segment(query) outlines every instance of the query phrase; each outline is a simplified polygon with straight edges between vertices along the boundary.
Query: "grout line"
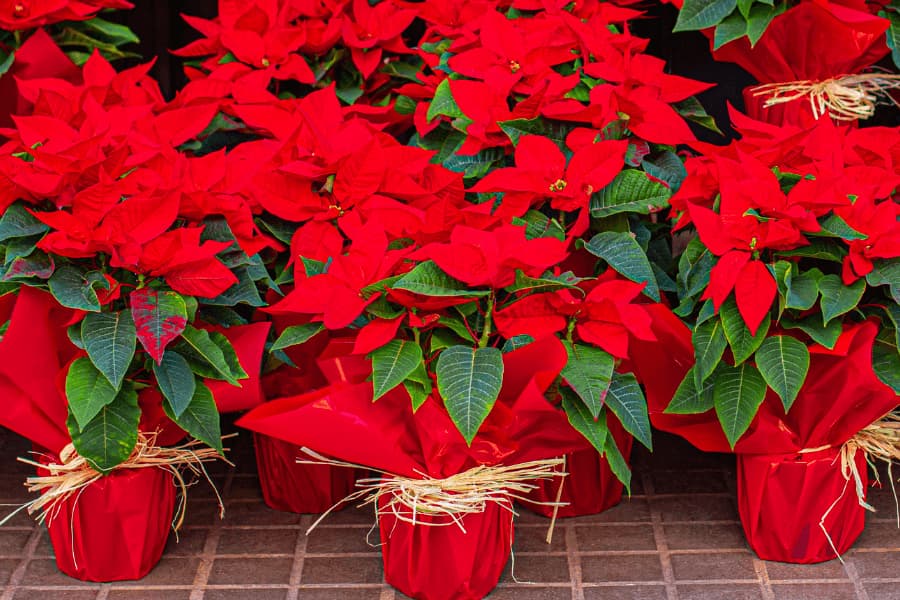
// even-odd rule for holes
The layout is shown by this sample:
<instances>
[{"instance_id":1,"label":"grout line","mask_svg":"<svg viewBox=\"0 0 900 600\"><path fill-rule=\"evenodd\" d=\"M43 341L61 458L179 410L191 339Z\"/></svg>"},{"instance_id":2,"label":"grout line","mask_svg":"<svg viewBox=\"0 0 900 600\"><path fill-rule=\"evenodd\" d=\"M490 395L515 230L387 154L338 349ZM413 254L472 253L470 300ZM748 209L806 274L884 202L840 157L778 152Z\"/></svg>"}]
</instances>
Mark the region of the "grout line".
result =
<instances>
[{"instance_id":1,"label":"grout line","mask_svg":"<svg viewBox=\"0 0 900 600\"><path fill-rule=\"evenodd\" d=\"M855 590L857 600L870 600L867 592L856 568L853 558L848 556L844 561L843 566Z\"/></svg>"},{"instance_id":2,"label":"grout line","mask_svg":"<svg viewBox=\"0 0 900 600\"><path fill-rule=\"evenodd\" d=\"M584 600L584 595L583 576L580 555L579 557L576 531L574 526L570 523L565 523L564 526L567 561L572 589L572 600Z\"/></svg>"},{"instance_id":3,"label":"grout line","mask_svg":"<svg viewBox=\"0 0 900 600\"><path fill-rule=\"evenodd\" d=\"M394 588L388 584L384 583L379 596L379 600L396 600L396 592Z\"/></svg>"},{"instance_id":4,"label":"grout line","mask_svg":"<svg viewBox=\"0 0 900 600\"><path fill-rule=\"evenodd\" d=\"M774 592L771 586L771 582L767 568L766 563L754 555L753 558L753 566L759 580L763 600L775 600Z\"/></svg>"},{"instance_id":5,"label":"grout line","mask_svg":"<svg viewBox=\"0 0 900 600\"><path fill-rule=\"evenodd\" d=\"M208 582L222 530L221 524L224 519L215 519L213 525L208 531L204 546L192 586L192 590L190 595L189 600L202 600L205 593L205 588ZM227 497L231 490L232 484L234 477L234 471L232 470L227 473L221 492L223 499Z\"/></svg>"},{"instance_id":6,"label":"grout line","mask_svg":"<svg viewBox=\"0 0 900 600\"><path fill-rule=\"evenodd\" d=\"M654 536L665 583L667 600L677 600L678 596L673 567L660 512L653 501L654 495L654 485L650 473L644 472L642 476L643 489L648 498L648 504Z\"/></svg>"},{"instance_id":7,"label":"grout line","mask_svg":"<svg viewBox=\"0 0 900 600\"><path fill-rule=\"evenodd\" d=\"M301 530L297 532L297 538L294 551L292 567L289 580L290 588L285 600L297 600L299 596L299 585L301 581L308 540L306 532L302 530L303 527L308 528L311 523L311 516L305 514L300 520Z\"/></svg>"},{"instance_id":8,"label":"grout line","mask_svg":"<svg viewBox=\"0 0 900 600\"><path fill-rule=\"evenodd\" d=\"M36 525L24 548L24 556L10 576L6 587L2 596L0 596L0 600L12 600L15 593L26 572L28 565L34 556L35 551L40 541L44 531L44 525Z\"/></svg>"}]
</instances>

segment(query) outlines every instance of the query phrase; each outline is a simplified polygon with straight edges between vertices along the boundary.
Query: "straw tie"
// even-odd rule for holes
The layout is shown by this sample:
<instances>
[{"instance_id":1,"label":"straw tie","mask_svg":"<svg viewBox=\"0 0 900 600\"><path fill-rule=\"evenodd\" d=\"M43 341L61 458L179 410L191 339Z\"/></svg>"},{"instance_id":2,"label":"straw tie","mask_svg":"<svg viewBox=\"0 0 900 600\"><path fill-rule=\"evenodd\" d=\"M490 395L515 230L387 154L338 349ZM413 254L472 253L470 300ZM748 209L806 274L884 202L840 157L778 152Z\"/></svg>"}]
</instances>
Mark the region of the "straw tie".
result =
<instances>
[{"instance_id":1,"label":"straw tie","mask_svg":"<svg viewBox=\"0 0 900 600\"><path fill-rule=\"evenodd\" d=\"M409 478L378 470L382 477L357 480L356 485L359 489L338 502L319 517L307 531L307 535L336 507L347 502L362 501L359 506L375 504L376 518L389 514L397 519L414 525L437 526L456 525L465 533L464 517L469 514L482 513L490 502L514 513L513 499L526 500L527 494L537 488L534 481L565 477L567 473L556 468L565 465L563 457L522 463L508 466L502 465L490 466L480 465L463 472L441 479L417 472L420 478ZM299 464L325 464L334 466L369 469L361 465L327 458L303 446L300 450L315 460L297 459ZM379 506L379 499L385 495L389 498L383 506ZM541 503L557 507L559 502ZM447 517L441 519L421 517Z\"/></svg>"},{"instance_id":2,"label":"straw tie","mask_svg":"<svg viewBox=\"0 0 900 600\"><path fill-rule=\"evenodd\" d=\"M39 497L23 505L0 522L0 526L23 508L30 514L41 511L37 521L42 523L47 519L53 519L67 500L78 497L88 486L102 478L104 474L97 471L75 449L71 443L62 449L58 461L51 461L47 464L20 457L19 461L45 471L50 474L28 477L25 484L29 491L41 493ZM137 442L129 458L112 470L151 468L161 468L171 473L180 492L180 501L173 520L173 529L177 532L183 523L186 509L188 484L185 480L182 470L187 470L197 476L202 475L212 487L218 499L221 518L224 514L224 504L203 463L219 459L232 464L210 447L197 447L203 444L197 439L175 447L156 446L157 432L147 434L139 431Z\"/></svg>"},{"instance_id":3,"label":"straw tie","mask_svg":"<svg viewBox=\"0 0 900 600\"><path fill-rule=\"evenodd\" d=\"M814 80L807 80L759 85L751 90L754 96L767 96L764 103L765 108L801 99L808 98L814 118L818 119L826 114L836 120L845 121L870 118L874 114L876 105L885 101L900 106L890 93L891 89L900 89L900 75L873 73L852 75L841 75L820 81Z\"/></svg>"}]
</instances>

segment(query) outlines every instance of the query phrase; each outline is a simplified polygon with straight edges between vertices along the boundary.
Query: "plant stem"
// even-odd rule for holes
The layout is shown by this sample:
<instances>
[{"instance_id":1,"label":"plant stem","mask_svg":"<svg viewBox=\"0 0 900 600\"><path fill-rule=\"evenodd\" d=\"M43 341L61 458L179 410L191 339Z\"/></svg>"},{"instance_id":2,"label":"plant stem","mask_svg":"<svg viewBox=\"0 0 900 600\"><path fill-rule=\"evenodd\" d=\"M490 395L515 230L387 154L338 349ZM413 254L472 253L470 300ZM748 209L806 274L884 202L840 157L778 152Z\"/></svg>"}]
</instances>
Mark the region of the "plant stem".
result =
<instances>
[{"instance_id":1,"label":"plant stem","mask_svg":"<svg viewBox=\"0 0 900 600\"><path fill-rule=\"evenodd\" d=\"M492 316L495 299L493 291L489 296L486 312L484 318L485 322L484 326L484 330L478 344L479 349L487 346L492 330Z\"/></svg>"}]
</instances>

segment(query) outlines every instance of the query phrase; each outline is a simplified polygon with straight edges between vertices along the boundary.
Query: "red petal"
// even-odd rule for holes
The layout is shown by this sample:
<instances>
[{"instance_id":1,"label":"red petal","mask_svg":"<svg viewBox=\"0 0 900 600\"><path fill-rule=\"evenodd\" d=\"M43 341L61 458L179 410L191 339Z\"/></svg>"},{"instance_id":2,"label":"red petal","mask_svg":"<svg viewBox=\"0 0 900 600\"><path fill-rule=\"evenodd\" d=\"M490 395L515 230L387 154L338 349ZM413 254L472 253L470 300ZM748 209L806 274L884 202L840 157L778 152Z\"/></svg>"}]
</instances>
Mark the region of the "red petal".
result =
<instances>
[{"instance_id":1,"label":"red petal","mask_svg":"<svg viewBox=\"0 0 900 600\"><path fill-rule=\"evenodd\" d=\"M743 268L750 259L750 253L738 251L730 251L720 258L716 265L710 271L710 282L702 298L712 298L715 310L719 309L732 290Z\"/></svg>"},{"instance_id":2,"label":"red petal","mask_svg":"<svg viewBox=\"0 0 900 600\"><path fill-rule=\"evenodd\" d=\"M354 345L353 354L366 354L386 344L393 339L396 333L406 314L402 314L394 319L376 319L372 321L359 330Z\"/></svg>"},{"instance_id":3,"label":"red petal","mask_svg":"<svg viewBox=\"0 0 900 600\"><path fill-rule=\"evenodd\" d=\"M740 276L735 285L735 293L738 309L752 335L756 335L757 329L770 309L776 295L777 289L776 283L767 267L760 261L754 260L749 262L741 269Z\"/></svg>"}]
</instances>

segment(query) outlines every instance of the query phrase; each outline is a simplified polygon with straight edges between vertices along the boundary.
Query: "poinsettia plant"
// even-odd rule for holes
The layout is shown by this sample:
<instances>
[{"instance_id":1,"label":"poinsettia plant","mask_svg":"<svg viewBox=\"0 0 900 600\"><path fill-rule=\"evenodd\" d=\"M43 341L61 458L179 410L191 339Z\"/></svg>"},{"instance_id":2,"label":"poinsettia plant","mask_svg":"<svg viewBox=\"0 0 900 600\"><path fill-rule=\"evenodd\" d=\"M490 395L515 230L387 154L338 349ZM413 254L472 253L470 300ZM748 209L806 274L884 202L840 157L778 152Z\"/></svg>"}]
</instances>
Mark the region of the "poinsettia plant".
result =
<instances>
[{"instance_id":1,"label":"poinsettia plant","mask_svg":"<svg viewBox=\"0 0 900 600\"><path fill-rule=\"evenodd\" d=\"M251 208L260 229L290 246L289 259L272 262L272 279L291 291L264 311L290 323L271 346L273 354L287 361L284 351L326 335L351 337L354 353L371 359L373 400L400 386L416 409L430 397L437 397L469 444L496 403L503 379L502 352L553 335L569 350L569 363L548 400L560 404L574 424L600 452L610 453L617 475L627 482L628 468L606 428L606 411L614 413L641 442L650 445L649 423L641 389L627 365L629 338L653 339L645 306L676 286L665 273L672 266L664 223L654 222L685 172L674 145L694 138L681 113L711 123L692 96L708 85L663 73L663 62L642 53L647 43L612 26L641 13L596 3L561 10L521 1L504 8L481 2L455 3L452 8L428 2L403 6L416 9L425 31L417 43L409 40L422 65L413 83L388 88L396 108L412 116L417 129L411 138L354 106L344 106L338 81L298 98L271 96L270 74L253 82L257 95L244 95L252 86L226 87L223 111L245 136L229 148L228 159L240 165L244 186L238 195ZM520 41L541 30L560 36L546 56ZM210 62L189 86L208 93L220 67ZM237 72L263 68L243 58ZM210 40L218 35L210 28L204 52L212 55Z\"/></svg>"},{"instance_id":2,"label":"poinsettia plant","mask_svg":"<svg viewBox=\"0 0 900 600\"><path fill-rule=\"evenodd\" d=\"M222 452L218 412L208 382L219 379L236 385L247 376L222 325L234 324L234 305L260 303L254 280L266 276L258 257L243 250L214 200L223 194L209 160L182 152L178 148L205 128L217 111L217 104L165 102L146 65L118 73L96 52L83 67L80 85L56 79L23 82L22 91L35 104L32 115L14 117L15 127L2 132L9 140L0 147L0 246L3 252L2 289L9 294L26 285L48 290L61 305L79 311L68 329L71 342L83 351L59 377L69 406L68 426L75 449L99 471L107 472L130 456L140 428L155 428L162 420L158 406L139 406L145 388L162 392L162 410L178 427Z\"/></svg>"},{"instance_id":3,"label":"poinsettia plant","mask_svg":"<svg viewBox=\"0 0 900 600\"><path fill-rule=\"evenodd\" d=\"M696 363L682 383L667 410L674 413L704 412L714 408L732 447L749 426L770 387L780 398L787 413L806 379L811 346L834 348L846 324L870 319L881 324L872 355L872 369L885 384L900 392L897 324L900 320L900 205L897 201L897 163L900 144L896 129L876 127L861 129L837 126L825 119L808 129L788 126L781 128L757 122L732 111L732 117L743 138L724 148L706 147L707 155L687 161L688 177L672 201L679 229L693 228L696 232L679 259L678 285L681 304L675 311L692 323Z\"/></svg>"}]
</instances>

